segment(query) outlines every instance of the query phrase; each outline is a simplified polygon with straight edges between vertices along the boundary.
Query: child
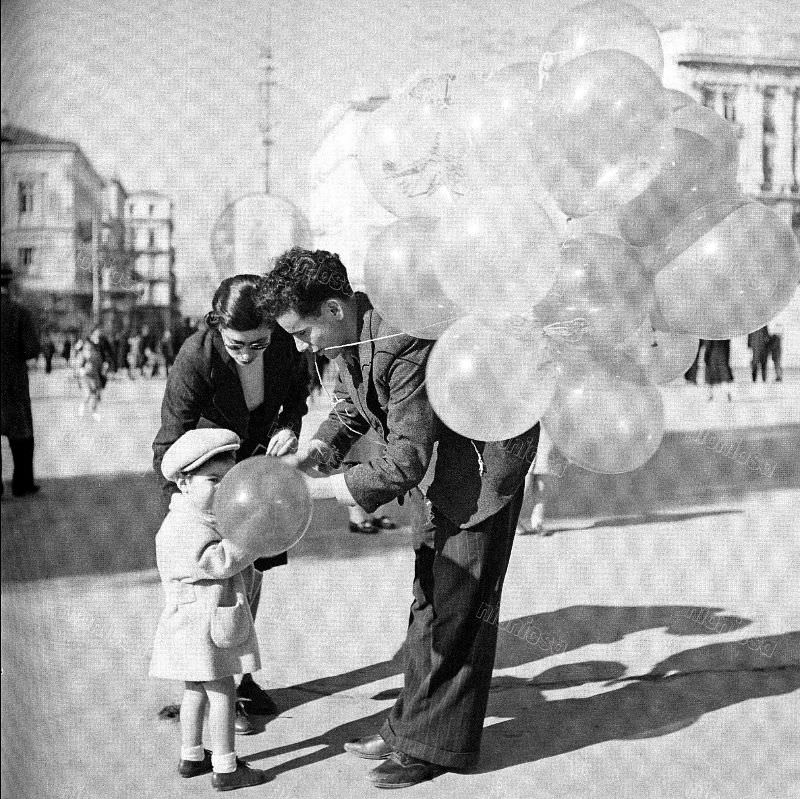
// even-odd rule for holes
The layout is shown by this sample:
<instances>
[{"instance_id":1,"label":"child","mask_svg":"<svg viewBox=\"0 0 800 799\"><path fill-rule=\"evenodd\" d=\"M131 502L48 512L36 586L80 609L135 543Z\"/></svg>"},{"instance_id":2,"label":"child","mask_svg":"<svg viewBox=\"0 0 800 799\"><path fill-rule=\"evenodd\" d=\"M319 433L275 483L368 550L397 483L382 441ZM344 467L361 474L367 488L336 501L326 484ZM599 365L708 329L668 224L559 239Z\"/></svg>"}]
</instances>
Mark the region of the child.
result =
<instances>
[{"instance_id":1,"label":"child","mask_svg":"<svg viewBox=\"0 0 800 799\"><path fill-rule=\"evenodd\" d=\"M217 428L203 428L185 432L166 452L161 465L163 475L181 490L172 497L169 511L156 537L157 563L166 597L166 607L159 620L150 669L150 676L185 681L185 689L180 711L182 746L178 773L184 778L212 772L212 786L219 792L261 784L267 780L266 772L250 768L236 757L234 743L236 697L234 675L256 671L261 667L257 639L246 597L245 579L255 557L219 535L211 507L218 482L235 464L234 452L241 444L235 432ZM211 752L202 747L203 716L208 702Z\"/></svg>"},{"instance_id":2,"label":"child","mask_svg":"<svg viewBox=\"0 0 800 799\"><path fill-rule=\"evenodd\" d=\"M98 409L106 379L105 371L106 367L104 363L98 347L91 339L87 339L82 345L79 352L77 362L78 377L84 396L78 410L78 415L83 416L87 408L91 409L92 415L95 420L99 419Z\"/></svg>"}]
</instances>

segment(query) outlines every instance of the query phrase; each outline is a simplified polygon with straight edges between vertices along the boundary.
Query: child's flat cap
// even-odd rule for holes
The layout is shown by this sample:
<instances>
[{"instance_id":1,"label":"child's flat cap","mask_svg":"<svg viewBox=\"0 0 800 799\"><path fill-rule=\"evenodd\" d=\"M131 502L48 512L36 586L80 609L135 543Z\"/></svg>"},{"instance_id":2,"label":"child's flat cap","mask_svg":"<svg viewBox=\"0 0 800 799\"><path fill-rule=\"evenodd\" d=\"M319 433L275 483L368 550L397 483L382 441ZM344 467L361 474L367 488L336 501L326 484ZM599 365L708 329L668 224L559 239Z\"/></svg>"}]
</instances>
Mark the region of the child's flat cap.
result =
<instances>
[{"instance_id":1,"label":"child's flat cap","mask_svg":"<svg viewBox=\"0 0 800 799\"><path fill-rule=\"evenodd\" d=\"M165 478L175 482L181 473L191 472L215 456L225 452L238 450L240 446L240 438L235 432L220 428L202 428L186 432L169 447L164 456L161 465L161 470Z\"/></svg>"}]
</instances>

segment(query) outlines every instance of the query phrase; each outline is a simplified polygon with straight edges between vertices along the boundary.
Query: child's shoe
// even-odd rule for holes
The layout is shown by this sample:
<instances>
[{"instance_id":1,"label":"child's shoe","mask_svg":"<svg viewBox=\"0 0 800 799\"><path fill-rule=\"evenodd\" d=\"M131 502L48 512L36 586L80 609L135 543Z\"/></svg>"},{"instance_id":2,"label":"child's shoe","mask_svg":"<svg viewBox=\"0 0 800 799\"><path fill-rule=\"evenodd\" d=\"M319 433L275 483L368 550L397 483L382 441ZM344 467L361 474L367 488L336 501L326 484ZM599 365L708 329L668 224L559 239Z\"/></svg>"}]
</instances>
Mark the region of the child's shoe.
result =
<instances>
[{"instance_id":1,"label":"child's shoe","mask_svg":"<svg viewBox=\"0 0 800 799\"><path fill-rule=\"evenodd\" d=\"M200 761L187 760L181 759L178 767L178 771L181 777L189 778L212 772L211 751L204 749L204 759Z\"/></svg>"},{"instance_id":2,"label":"child's shoe","mask_svg":"<svg viewBox=\"0 0 800 799\"><path fill-rule=\"evenodd\" d=\"M237 758L237 767L234 772L224 773L214 772L211 779L212 787L218 791L227 791L245 787L250 787L262 784L267 781L267 775L265 771L257 769L252 769L245 763Z\"/></svg>"}]
</instances>

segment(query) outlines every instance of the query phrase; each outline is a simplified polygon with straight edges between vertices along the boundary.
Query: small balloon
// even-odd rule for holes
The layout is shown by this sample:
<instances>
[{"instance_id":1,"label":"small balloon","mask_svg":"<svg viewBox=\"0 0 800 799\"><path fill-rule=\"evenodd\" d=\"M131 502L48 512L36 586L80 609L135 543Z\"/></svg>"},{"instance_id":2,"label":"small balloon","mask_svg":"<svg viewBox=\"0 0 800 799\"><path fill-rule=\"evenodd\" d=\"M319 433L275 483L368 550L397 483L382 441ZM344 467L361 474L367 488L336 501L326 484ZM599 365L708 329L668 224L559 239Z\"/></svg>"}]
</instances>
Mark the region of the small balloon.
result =
<instances>
[{"instance_id":1,"label":"small balloon","mask_svg":"<svg viewBox=\"0 0 800 799\"><path fill-rule=\"evenodd\" d=\"M454 122L450 110L451 100L449 93L453 75L427 77L374 111L362 132L357 148L358 161L365 184L381 205L397 216L436 216L457 197L466 193L469 149L465 134Z\"/></svg>"},{"instance_id":2,"label":"small balloon","mask_svg":"<svg viewBox=\"0 0 800 799\"><path fill-rule=\"evenodd\" d=\"M563 363L556 380L556 390L550 406L542 418L542 425L556 446L574 463L590 471L611 474L631 471L643 465L658 449L664 433L664 410L660 392L631 361L612 371L586 354L575 354Z\"/></svg>"},{"instance_id":3,"label":"small balloon","mask_svg":"<svg viewBox=\"0 0 800 799\"><path fill-rule=\"evenodd\" d=\"M614 348L638 333L645 319L652 296L652 282L642 274L636 251L621 239L592 233L580 237L568 239L561 244L561 267L554 284L543 300L534 307L533 312L545 325L579 319L584 321L584 337L578 342L581 346Z\"/></svg>"},{"instance_id":4,"label":"small balloon","mask_svg":"<svg viewBox=\"0 0 800 799\"><path fill-rule=\"evenodd\" d=\"M231 539L246 551L258 557L271 557L281 554L296 544L306 532L311 520L312 504L307 488L299 471L274 457L256 456L241 461L224 476L217 489L214 499L214 512L224 537Z\"/></svg>"},{"instance_id":5,"label":"small balloon","mask_svg":"<svg viewBox=\"0 0 800 799\"><path fill-rule=\"evenodd\" d=\"M626 52L642 60L660 80L663 71L664 61L660 38L657 30L650 20L635 5L611 0L598 0L572 7L560 17L555 27L545 41L545 51L554 58L556 68L582 55L596 51L613 50Z\"/></svg>"},{"instance_id":6,"label":"small balloon","mask_svg":"<svg viewBox=\"0 0 800 799\"><path fill-rule=\"evenodd\" d=\"M543 209L523 189L518 189L510 196L501 188L487 187L480 192L471 195L446 209L441 218L441 255L436 264L436 274L440 285L453 302L468 312L491 317L499 313L525 313L544 296L554 281L559 261L558 241L552 223Z\"/></svg>"},{"instance_id":7,"label":"small balloon","mask_svg":"<svg viewBox=\"0 0 800 799\"><path fill-rule=\"evenodd\" d=\"M534 161L542 183L568 216L583 216L626 203L645 190L659 172L669 152L672 129L669 125L670 103L660 83L651 69L635 56L612 50L602 50L578 57L556 70L539 95L538 111L531 139Z\"/></svg>"},{"instance_id":8,"label":"small balloon","mask_svg":"<svg viewBox=\"0 0 800 799\"><path fill-rule=\"evenodd\" d=\"M691 219L669 236L661 257L668 263L655 277L655 294L656 310L665 326L673 332L692 333L704 339L725 339L749 333L761 327L789 304L800 280L800 247L790 228L772 210L757 202L747 202L737 207L699 237L691 228L695 220ZM708 216L715 217L713 211L702 209ZM693 242L683 247L687 239ZM708 223L704 218L701 228Z\"/></svg>"},{"instance_id":9,"label":"small balloon","mask_svg":"<svg viewBox=\"0 0 800 799\"><path fill-rule=\"evenodd\" d=\"M444 424L461 435L480 441L504 440L519 435L532 427L547 408L554 390L554 369L548 344L540 329L524 318L503 317L490 320L469 316L454 323L438 340L429 357L426 370L426 388L431 405Z\"/></svg>"},{"instance_id":10,"label":"small balloon","mask_svg":"<svg viewBox=\"0 0 800 799\"><path fill-rule=\"evenodd\" d=\"M364 269L365 288L372 302L386 320L398 329L420 338L437 339L457 319L464 314L444 292L436 276L436 264L441 259L440 222L435 218L413 217L396 221L378 233L371 244L366 257Z\"/></svg>"}]
</instances>

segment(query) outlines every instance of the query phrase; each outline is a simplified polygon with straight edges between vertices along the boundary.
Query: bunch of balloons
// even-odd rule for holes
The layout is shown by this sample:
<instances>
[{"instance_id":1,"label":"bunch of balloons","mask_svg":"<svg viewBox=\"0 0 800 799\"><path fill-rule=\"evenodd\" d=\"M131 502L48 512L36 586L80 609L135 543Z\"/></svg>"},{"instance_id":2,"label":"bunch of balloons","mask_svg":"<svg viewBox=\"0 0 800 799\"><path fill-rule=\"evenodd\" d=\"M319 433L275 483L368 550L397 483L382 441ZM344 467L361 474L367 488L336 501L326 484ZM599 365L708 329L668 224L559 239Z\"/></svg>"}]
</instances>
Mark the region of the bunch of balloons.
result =
<instances>
[{"instance_id":1,"label":"bunch of balloons","mask_svg":"<svg viewBox=\"0 0 800 799\"><path fill-rule=\"evenodd\" d=\"M510 438L541 422L564 455L586 469L610 474L640 467L659 448L665 417L658 386L683 374L695 358L699 338L718 339L746 334L765 324L789 302L800 279L798 244L789 227L766 207L739 194L736 181L738 149L735 127L687 95L662 86L663 55L657 30L639 9L626 3L598 0L569 9L546 39L546 51L530 61L508 65L487 76L417 75L371 116L359 142L358 157L364 181L380 203L398 218L373 239L365 264L365 286L376 308L400 330L437 341L427 365L427 392L437 414L453 430L478 441Z\"/></svg>"}]
</instances>

